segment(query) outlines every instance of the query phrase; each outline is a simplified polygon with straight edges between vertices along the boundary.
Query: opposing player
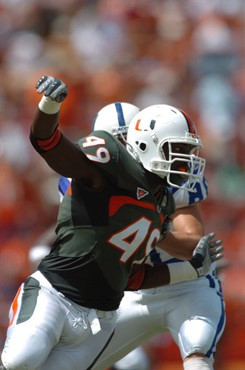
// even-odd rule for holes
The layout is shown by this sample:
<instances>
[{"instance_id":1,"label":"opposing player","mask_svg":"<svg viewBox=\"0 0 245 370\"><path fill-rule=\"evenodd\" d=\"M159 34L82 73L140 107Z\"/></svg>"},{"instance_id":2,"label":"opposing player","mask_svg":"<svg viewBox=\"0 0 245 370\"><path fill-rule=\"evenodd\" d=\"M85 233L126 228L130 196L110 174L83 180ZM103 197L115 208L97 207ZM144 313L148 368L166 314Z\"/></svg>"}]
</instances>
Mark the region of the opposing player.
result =
<instances>
[{"instance_id":1,"label":"opposing player","mask_svg":"<svg viewBox=\"0 0 245 370\"><path fill-rule=\"evenodd\" d=\"M162 187L162 180L167 174L146 169L129 154L121 143L111 135L103 131L97 131L73 144L57 129L60 105L67 94L67 88L63 82L50 76L44 76L38 82L36 87L39 93L44 93L31 129L31 141L34 147L52 168L61 175L72 178L71 185L61 204L58 216L57 237L48 256L44 258L36 271L21 286L13 302L10 312L10 321L5 344L2 354L2 363L6 370L33 370L39 368L43 370L76 370L91 369L95 364L112 338L117 320L117 309L126 289L144 288L179 280L179 268L170 270L167 265L154 267L141 264L160 238L164 219L170 215L173 210L173 199L166 187ZM187 280L205 274L212 261L222 257L222 242L213 240L214 233L202 237L194 251L190 261L181 262ZM192 166L200 164L200 157L191 155L183 176L187 178L193 175ZM158 123L163 129L157 131L158 140L162 141L160 131L164 131L163 121ZM193 133L193 143L197 141ZM155 132L153 127L149 133Z\"/></svg>"},{"instance_id":2,"label":"opposing player","mask_svg":"<svg viewBox=\"0 0 245 370\"><path fill-rule=\"evenodd\" d=\"M113 338L96 365L94 369L103 369L109 366L157 333L169 331L180 350L185 370L212 370L216 346L223 332L225 324L225 310L220 281L216 275L215 263L205 277L191 281L179 282L170 286L162 286L162 288L142 290L135 292L126 292L119 308L119 318ZM179 257L188 258L196 243L204 233L204 227L200 212L198 203L207 197L207 183L203 174L193 188L178 188L174 186L169 187L174 197L176 205L176 212L172 215L173 223L172 230L160 244L163 243L167 253L157 248L151 252L146 262L152 265L160 265L165 262L169 264L170 269L179 264L181 260L171 257L171 251L176 255L177 240L183 240L182 247L179 251ZM140 159L144 163L144 152L139 150L142 140L139 136L137 130L132 130L132 126L141 121L141 112L135 116L129 130L129 135L133 135L134 139L137 144L134 148ZM165 131L166 137L174 143L176 138L181 135L177 124L174 132ZM130 356L126 364L130 369ZM154 110L159 108L152 106L148 111ZM147 137L143 142L147 146ZM172 152L171 145L168 153Z\"/></svg>"},{"instance_id":3,"label":"opposing player","mask_svg":"<svg viewBox=\"0 0 245 370\"><path fill-rule=\"evenodd\" d=\"M220 282L217 277L214 264L205 278L189 282L175 284L170 287L163 287L151 290L142 290L138 292L126 292L119 309L119 321L114 335L111 342L99 361L97 369L108 366L151 336L161 331L169 331L180 349L185 369L189 369L194 366L199 369L213 369L213 363L216 345L223 332L225 323L225 312ZM170 254L164 253L159 250L151 252L147 262L151 264L160 264L164 261L175 264L180 261L171 257L171 252L183 258L189 258L197 242L204 234L204 227L198 203L206 199L208 192L208 186L206 180L202 174L191 191L173 186L168 186L174 197L177 210L172 216L173 222L172 231L168 234L163 242L164 247ZM138 113L139 109L131 104L118 102L106 106L98 114L94 124L94 130L104 129L120 139L123 126L123 133L127 132L132 112ZM62 178L60 182L60 192L62 198L66 192L70 183L68 179ZM127 360L127 368L130 369L130 362L135 369L138 351L134 357L132 352ZM175 137L183 137L177 124ZM166 129L166 138L171 137L174 141L174 134L169 134ZM198 333L198 338L193 337L192 332ZM137 368L141 368L141 356ZM153 106L147 111L157 108ZM187 299L183 298L185 291ZM112 367L117 369L117 363ZM107 360L102 360L108 356ZM171 313L167 312L167 308Z\"/></svg>"}]
</instances>

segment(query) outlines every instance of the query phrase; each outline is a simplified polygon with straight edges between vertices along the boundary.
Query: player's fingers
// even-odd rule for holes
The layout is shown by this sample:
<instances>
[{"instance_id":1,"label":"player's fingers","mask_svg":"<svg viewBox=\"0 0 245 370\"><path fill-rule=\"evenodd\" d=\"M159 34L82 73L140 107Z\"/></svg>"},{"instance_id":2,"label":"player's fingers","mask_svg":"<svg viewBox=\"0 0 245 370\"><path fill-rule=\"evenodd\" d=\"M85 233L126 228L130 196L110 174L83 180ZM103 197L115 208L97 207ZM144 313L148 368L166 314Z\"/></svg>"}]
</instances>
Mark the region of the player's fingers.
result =
<instances>
[{"instance_id":1,"label":"player's fingers","mask_svg":"<svg viewBox=\"0 0 245 370\"><path fill-rule=\"evenodd\" d=\"M48 86L46 89L44 94L45 96L49 96L53 101L55 99L52 99L51 94L61 85L61 81L57 80L53 80Z\"/></svg>"},{"instance_id":2,"label":"player's fingers","mask_svg":"<svg viewBox=\"0 0 245 370\"><path fill-rule=\"evenodd\" d=\"M66 95L67 95L67 91L66 86L65 84L61 82L60 87L58 84L56 87L54 91L50 94L50 98L53 100L60 101L61 103L62 99L63 101Z\"/></svg>"},{"instance_id":3,"label":"player's fingers","mask_svg":"<svg viewBox=\"0 0 245 370\"><path fill-rule=\"evenodd\" d=\"M39 88L40 85L48 79L48 76L42 76L38 81L35 86L37 88Z\"/></svg>"},{"instance_id":4,"label":"player's fingers","mask_svg":"<svg viewBox=\"0 0 245 370\"><path fill-rule=\"evenodd\" d=\"M210 241L209 243L209 247L212 247L210 248L215 247L221 245L222 245L222 240L217 240L213 241Z\"/></svg>"},{"instance_id":5,"label":"player's fingers","mask_svg":"<svg viewBox=\"0 0 245 370\"><path fill-rule=\"evenodd\" d=\"M54 83L51 81L53 81L52 77L49 77L46 81L41 84L37 90L38 93L43 93L45 90L45 95L47 94L47 90L49 89L51 84Z\"/></svg>"},{"instance_id":6,"label":"player's fingers","mask_svg":"<svg viewBox=\"0 0 245 370\"><path fill-rule=\"evenodd\" d=\"M219 247L215 247L211 249L210 248L209 254L212 262L219 260L219 259L223 258L223 254L224 248L223 246L217 246Z\"/></svg>"},{"instance_id":7,"label":"player's fingers","mask_svg":"<svg viewBox=\"0 0 245 370\"><path fill-rule=\"evenodd\" d=\"M224 247L222 246L223 245L219 246L211 248L209 252L211 256L222 252L224 251Z\"/></svg>"},{"instance_id":8,"label":"player's fingers","mask_svg":"<svg viewBox=\"0 0 245 370\"><path fill-rule=\"evenodd\" d=\"M223 253L219 253L217 254L216 254L212 256L211 257L212 262L214 262L222 258L223 258Z\"/></svg>"},{"instance_id":9,"label":"player's fingers","mask_svg":"<svg viewBox=\"0 0 245 370\"><path fill-rule=\"evenodd\" d=\"M47 79L44 80L37 89L38 94L39 93L43 93L44 91L48 91L47 90L50 85L54 80L54 78L50 76L47 76Z\"/></svg>"}]
</instances>

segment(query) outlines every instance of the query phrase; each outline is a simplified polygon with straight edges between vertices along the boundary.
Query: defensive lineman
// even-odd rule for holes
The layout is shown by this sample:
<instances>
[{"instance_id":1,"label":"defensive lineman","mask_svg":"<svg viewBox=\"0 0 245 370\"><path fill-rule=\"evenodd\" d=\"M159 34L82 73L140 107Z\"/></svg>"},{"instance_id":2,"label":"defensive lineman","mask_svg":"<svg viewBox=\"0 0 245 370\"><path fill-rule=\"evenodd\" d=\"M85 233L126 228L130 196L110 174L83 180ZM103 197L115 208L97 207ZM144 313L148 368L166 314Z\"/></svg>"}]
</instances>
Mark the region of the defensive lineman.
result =
<instances>
[{"instance_id":1,"label":"defensive lineman","mask_svg":"<svg viewBox=\"0 0 245 370\"><path fill-rule=\"evenodd\" d=\"M206 276L192 281L179 283L155 289L142 290L137 292L126 292L120 306L118 323L111 342L94 368L101 369L112 364L155 334L168 330L179 347L185 369L212 370L216 346L223 332L225 324L225 311L220 282L216 275L215 265L214 263ZM175 234L179 232L182 238L184 233L193 235L193 241L183 244L183 250L179 252L180 258L182 251L183 257L187 256L195 237L202 234L204 229L198 208L198 203L207 197L207 182L202 175L193 189L178 188L171 186L170 189L173 194L177 209L174 215L172 215ZM181 261L171 256L173 239L170 232L164 241L165 250L169 250L169 254L159 250L151 252L147 262L156 265L166 262L172 267ZM166 129L165 133L166 137L172 137L174 143L174 137L180 139L181 135L181 125L176 125L174 134ZM142 113L138 113L133 120L135 124L139 121ZM149 112L153 110L152 119L154 116L154 110L159 108L153 106L145 110ZM136 136L135 140L139 140L137 133L133 132ZM95 128L100 129L99 121ZM140 151L139 155L144 156ZM183 141L185 139L182 132Z\"/></svg>"},{"instance_id":2,"label":"defensive lineman","mask_svg":"<svg viewBox=\"0 0 245 370\"><path fill-rule=\"evenodd\" d=\"M129 280L129 289L139 285L143 287L151 287L154 270L161 283L167 283L178 276L166 266L154 269L150 267L138 270L132 277L133 263L142 261L160 238L163 219L172 212L172 199L166 188L162 186L162 179L159 173L155 174L153 169L147 170L130 156L122 145L109 134L103 131L92 133L74 145L57 129L60 104L67 94L67 88L62 82L52 77L45 76L38 81L37 88L39 93L44 93L31 129L31 140L34 147L53 169L62 175L72 178L71 186L61 205L58 217L57 238L50 253L41 263L37 272L31 275L21 286L11 307L10 316L10 323L2 356L3 366L8 370L32 370L36 369L49 370L80 370L92 368L99 358L113 335L117 317L117 310ZM190 275L204 274L211 261L222 257L222 248L219 242L212 241L214 235L210 234L201 239L193 254L191 261L181 263ZM152 280L148 281L148 271Z\"/></svg>"},{"instance_id":3,"label":"defensive lineman","mask_svg":"<svg viewBox=\"0 0 245 370\"><path fill-rule=\"evenodd\" d=\"M108 347L102 355L95 367L97 370L107 367L147 339L159 332L169 331L180 349L185 369L196 369L200 370L213 369L213 363L216 346L223 332L225 323L225 311L220 282L216 275L215 265L213 265L205 278L197 279L191 282L185 282L154 289L143 290L136 292L126 292L119 308L119 318L115 333ZM192 190L169 186L175 200L177 211L172 215L174 231L167 236L163 243L166 249L173 253L174 248L172 234L181 233L182 240L185 233L185 243L180 244L183 249L178 251L179 257L185 258L189 254L195 243L203 234L204 228L198 207L198 203L206 198L208 194L208 186L203 174ZM117 102L106 106L97 115L94 125L94 130L104 129L120 139L127 131L128 126L133 114L137 114L140 110L131 104ZM180 260L160 250L151 253L147 262L153 264L160 264L164 261L173 264L179 263ZM60 190L61 198L65 194L70 183L68 179L62 178L60 182ZM175 138L185 140L180 124L175 127ZM127 361L128 369L132 360L135 368L135 359L131 353ZM167 126L165 132L166 138L170 137ZM141 115L137 115L134 121L138 120ZM154 106L145 110L155 110ZM116 363L113 368L117 369ZM165 105L166 109L171 107Z\"/></svg>"}]
</instances>

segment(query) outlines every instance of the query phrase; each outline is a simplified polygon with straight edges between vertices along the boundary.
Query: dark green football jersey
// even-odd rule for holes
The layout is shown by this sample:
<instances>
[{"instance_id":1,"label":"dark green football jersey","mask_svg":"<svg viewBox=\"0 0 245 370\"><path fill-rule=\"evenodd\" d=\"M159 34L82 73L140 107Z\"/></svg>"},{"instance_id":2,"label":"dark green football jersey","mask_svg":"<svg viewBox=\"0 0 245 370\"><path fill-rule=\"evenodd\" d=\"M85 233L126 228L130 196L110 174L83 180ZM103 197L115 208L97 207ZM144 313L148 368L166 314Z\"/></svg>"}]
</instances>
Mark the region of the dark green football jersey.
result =
<instances>
[{"instance_id":1,"label":"dark green football jersey","mask_svg":"<svg viewBox=\"0 0 245 370\"><path fill-rule=\"evenodd\" d=\"M57 238L49 255L45 257L39 266L40 271L45 275L52 285L70 299L83 306L105 310L112 310L117 309L123 296L128 280L133 262L143 260L159 239L164 218L173 211L173 200L171 195L167 197L169 201L164 207L162 202L163 196L156 200L145 169L133 159L122 144L109 134L103 131L96 131L78 142L79 147L85 154L99 169L106 180L104 188L99 190L88 188L82 180L72 180L71 185L60 206L57 227ZM156 176L155 180L161 184L162 180Z\"/></svg>"}]
</instances>

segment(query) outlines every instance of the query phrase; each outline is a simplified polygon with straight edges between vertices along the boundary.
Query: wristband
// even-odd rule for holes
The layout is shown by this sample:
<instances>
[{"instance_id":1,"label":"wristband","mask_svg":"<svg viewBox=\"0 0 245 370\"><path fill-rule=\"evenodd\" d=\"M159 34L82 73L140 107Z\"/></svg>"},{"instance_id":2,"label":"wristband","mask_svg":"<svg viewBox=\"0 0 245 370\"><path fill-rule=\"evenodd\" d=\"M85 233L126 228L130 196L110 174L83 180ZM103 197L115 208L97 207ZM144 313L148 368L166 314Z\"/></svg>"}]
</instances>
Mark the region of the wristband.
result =
<instances>
[{"instance_id":1,"label":"wristband","mask_svg":"<svg viewBox=\"0 0 245 370\"><path fill-rule=\"evenodd\" d=\"M52 100L48 97L43 95L42 98L39 103L38 106L41 111L47 114L55 114L59 112L61 103L57 103L57 102Z\"/></svg>"},{"instance_id":2,"label":"wristband","mask_svg":"<svg viewBox=\"0 0 245 370\"><path fill-rule=\"evenodd\" d=\"M194 267L192 266L190 262L186 261L182 261L184 262L172 263L168 264L169 273L170 277L170 281L169 284L173 284L184 281L188 280L192 280L198 278L198 274Z\"/></svg>"}]
</instances>

